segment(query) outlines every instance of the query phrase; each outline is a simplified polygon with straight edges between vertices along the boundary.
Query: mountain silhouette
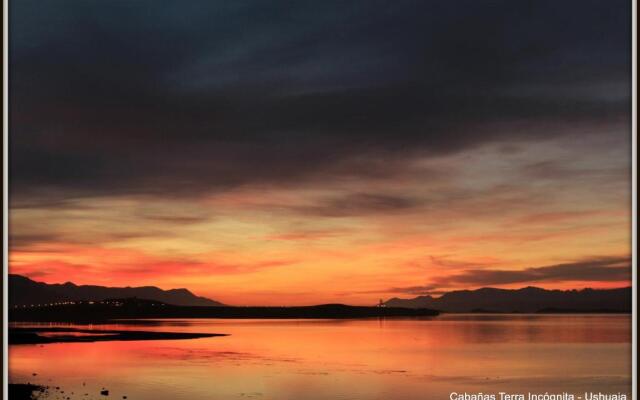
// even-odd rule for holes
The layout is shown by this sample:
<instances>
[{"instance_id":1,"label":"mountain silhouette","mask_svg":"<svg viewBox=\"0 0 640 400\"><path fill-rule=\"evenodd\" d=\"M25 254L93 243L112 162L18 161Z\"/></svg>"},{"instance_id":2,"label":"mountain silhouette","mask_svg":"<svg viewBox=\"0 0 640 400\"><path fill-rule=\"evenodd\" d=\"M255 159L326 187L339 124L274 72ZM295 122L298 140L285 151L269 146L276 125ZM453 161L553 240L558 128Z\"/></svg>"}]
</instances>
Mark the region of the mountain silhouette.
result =
<instances>
[{"instance_id":1,"label":"mountain silhouette","mask_svg":"<svg viewBox=\"0 0 640 400\"><path fill-rule=\"evenodd\" d=\"M133 287L110 287L91 285L76 285L70 282L62 284L49 284L35 281L20 275L10 274L8 282L9 306L18 306L36 304L44 304L68 301L98 301L116 298L135 298L158 301L168 304L182 306L225 306L221 303L204 297L196 296L188 290L183 288L179 289L163 290L155 286Z\"/></svg>"},{"instance_id":2,"label":"mountain silhouette","mask_svg":"<svg viewBox=\"0 0 640 400\"><path fill-rule=\"evenodd\" d=\"M595 312L599 311L616 312L631 312L631 287L611 289L549 290L536 287L526 287L519 289L482 288L475 290L464 290L448 292L437 298L428 295L407 299L393 298L385 302L386 307L429 308L447 312L472 312L476 311L499 312L567 312L571 311L582 312Z\"/></svg>"}]
</instances>

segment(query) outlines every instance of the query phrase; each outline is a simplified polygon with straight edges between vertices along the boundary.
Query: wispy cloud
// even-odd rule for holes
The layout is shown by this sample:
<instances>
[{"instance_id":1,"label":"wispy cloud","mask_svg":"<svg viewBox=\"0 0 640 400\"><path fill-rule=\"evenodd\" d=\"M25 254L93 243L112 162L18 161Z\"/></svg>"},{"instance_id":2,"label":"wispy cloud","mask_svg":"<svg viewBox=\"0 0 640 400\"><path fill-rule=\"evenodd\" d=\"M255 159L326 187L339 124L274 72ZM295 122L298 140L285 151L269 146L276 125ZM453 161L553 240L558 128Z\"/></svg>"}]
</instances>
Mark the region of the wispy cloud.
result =
<instances>
[{"instance_id":1,"label":"wispy cloud","mask_svg":"<svg viewBox=\"0 0 640 400\"><path fill-rule=\"evenodd\" d=\"M475 286L498 285L522 283L574 281L582 282L589 281L599 282L606 281L626 281L630 279L631 273L631 259L627 257L596 257L573 262L514 270L478 269L471 269L442 278L436 279L437 285L441 286L445 285L450 286L458 285L465 286Z\"/></svg>"}]
</instances>

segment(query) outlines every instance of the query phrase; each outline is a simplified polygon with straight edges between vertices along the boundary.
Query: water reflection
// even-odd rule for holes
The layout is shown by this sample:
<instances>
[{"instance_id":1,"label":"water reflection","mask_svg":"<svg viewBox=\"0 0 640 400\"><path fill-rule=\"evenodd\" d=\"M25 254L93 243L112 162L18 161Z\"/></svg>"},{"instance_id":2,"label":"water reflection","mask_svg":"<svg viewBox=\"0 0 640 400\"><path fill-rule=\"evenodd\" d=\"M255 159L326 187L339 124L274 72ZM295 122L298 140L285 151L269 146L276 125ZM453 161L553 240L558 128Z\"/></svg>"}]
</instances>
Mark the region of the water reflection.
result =
<instances>
[{"instance_id":1,"label":"water reflection","mask_svg":"<svg viewBox=\"0 0 640 400\"><path fill-rule=\"evenodd\" d=\"M89 329L148 330L188 332L227 333L231 336L179 341L75 343L52 344L43 346L11 346L10 351L10 380L59 385L77 393L86 387L98 394L99 387L108 387L116 395L127 395L129 399L195 399L260 397L277 399L376 398L412 399L447 398L450 391L529 390L537 389L581 392L587 390L627 392L630 388L630 317L626 315L445 315L432 319L304 320L184 320L122 321L107 325L82 326Z\"/></svg>"}]
</instances>

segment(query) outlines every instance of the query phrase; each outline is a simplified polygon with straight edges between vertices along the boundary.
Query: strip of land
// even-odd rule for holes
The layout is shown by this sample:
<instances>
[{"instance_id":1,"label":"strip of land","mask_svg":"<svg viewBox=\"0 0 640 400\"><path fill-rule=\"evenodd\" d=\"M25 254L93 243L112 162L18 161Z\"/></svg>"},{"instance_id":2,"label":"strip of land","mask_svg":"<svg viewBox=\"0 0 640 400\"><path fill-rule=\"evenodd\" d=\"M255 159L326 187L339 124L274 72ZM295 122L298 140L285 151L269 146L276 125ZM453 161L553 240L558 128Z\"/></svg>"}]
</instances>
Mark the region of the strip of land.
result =
<instances>
[{"instance_id":1,"label":"strip of land","mask_svg":"<svg viewBox=\"0 0 640 400\"><path fill-rule=\"evenodd\" d=\"M61 343L84 342L115 341L154 340L168 340L191 339L221 336L226 336L225 334L205 333L160 332L148 331L114 330L98 330L71 328L10 328L8 337L10 345L24 344L38 344Z\"/></svg>"},{"instance_id":2,"label":"strip of land","mask_svg":"<svg viewBox=\"0 0 640 400\"><path fill-rule=\"evenodd\" d=\"M117 319L202 318L225 318L324 319L375 318L384 317L426 317L437 316L440 312L430 309L422 308L416 309L396 307L377 307L351 306L339 304L332 304L312 306L288 307L231 307L227 306L219 307L177 306L154 302L128 301L127 300L105 302L84 302L80 303L37 307L12 308L9 313L9 320L13 322L25 321L52 322L62 321L67 322L104 322Z\"/></svg>"}]
</instances>

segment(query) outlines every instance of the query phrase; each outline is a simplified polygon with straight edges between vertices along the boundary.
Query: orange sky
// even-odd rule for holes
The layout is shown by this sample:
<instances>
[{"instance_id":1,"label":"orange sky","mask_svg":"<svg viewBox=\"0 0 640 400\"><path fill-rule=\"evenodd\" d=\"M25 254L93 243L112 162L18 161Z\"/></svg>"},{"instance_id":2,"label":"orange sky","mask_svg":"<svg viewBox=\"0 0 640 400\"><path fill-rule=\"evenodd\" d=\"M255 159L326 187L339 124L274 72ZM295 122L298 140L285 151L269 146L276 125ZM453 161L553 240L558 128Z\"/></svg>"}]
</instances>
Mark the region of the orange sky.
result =
<instances>
[{"instance_id":1,"label":"orange sky","mask_svg":"<svg viewBox=\"0 0 640 400\"><path fill-rule=\"evenodd\" d=\"M534 285L549 288L613 287L629 285L629 226L628 193L623 174L615 181L584 163L593 163L593 154L586 153L582 158L553 144L531 144L510 156L500 155L498 146L487 146L471 153L416 161L415 170L402 180L375 182L335 182L294 187L256 186L196 197L110 196L82 198L60 205L15 207L11 211L12 249L10 256L10 271L50 283L63 282L117 286L157 285L162 288L187 287L197 294L230 304L309 304L331 302L374 304L379 298L402 297L482 286L515 287ZM546 159L562 160L561 167L585 178L550 177L534 181L526 179L527 168L543 154ZM399 195L417 200L405 207L388 201ZM445 171L439 179L423 173L427 168ZM382 191L386 197L360 194L368 191ZM614 165L598 164L606 171L618 168ZM347 199L336 208L336 198ZM504 275L512 270L526 275Z\"/></svg>"}]
</instances>

